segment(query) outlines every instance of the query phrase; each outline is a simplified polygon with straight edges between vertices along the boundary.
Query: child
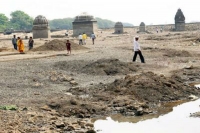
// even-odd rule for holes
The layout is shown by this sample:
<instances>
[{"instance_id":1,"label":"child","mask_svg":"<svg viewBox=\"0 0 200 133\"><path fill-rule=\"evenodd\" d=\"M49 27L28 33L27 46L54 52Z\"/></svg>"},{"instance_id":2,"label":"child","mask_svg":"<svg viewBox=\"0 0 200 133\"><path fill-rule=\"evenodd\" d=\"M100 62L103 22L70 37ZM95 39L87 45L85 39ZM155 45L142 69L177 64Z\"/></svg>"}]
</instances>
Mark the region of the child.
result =
<instances>
[{"instance_id":1,"label":"child","mask_svg":"<svg viewBox=\"0 0 200 133\"><path fill-rule=\"evenodd\" d=\"M68 53L66 54L71 54L71 42L70 44L69 40L67 40L66 47L67 47L67 51Z\"/></svg>"},{"instance_id":2,"label":"child","mask_svg":"<svg viewBox=\"0 0 200 133\"><path fill-rule=\"evenodd\" d=\"M29 49L30 51L33 47L34 41L32 37L30 37L29 40L28 44L29 42Z\"/></svg>"}]
</instances>

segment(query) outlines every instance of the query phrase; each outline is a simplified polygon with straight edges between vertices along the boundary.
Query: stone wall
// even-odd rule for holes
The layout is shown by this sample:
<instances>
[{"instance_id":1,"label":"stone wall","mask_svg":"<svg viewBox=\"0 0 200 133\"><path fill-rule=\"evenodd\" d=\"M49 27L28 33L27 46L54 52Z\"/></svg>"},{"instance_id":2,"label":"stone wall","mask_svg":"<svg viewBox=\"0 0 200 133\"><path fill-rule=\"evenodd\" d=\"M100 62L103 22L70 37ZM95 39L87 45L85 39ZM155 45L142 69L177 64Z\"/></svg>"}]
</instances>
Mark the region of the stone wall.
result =
<instances>
[{"instance_id":1,"label":"stone wall","mask_svg":"<svg viewBox=\"0 0 200 133\"><path fill-rule=\"evenodd\" d=\"M73 22L73 36L79 36L77 35L85 33L89 36L93 33L97 34L95 33L97 33L97 28L98 30L97 26L97 22L91 22L93 21L89 22Z\"/></svg>"},{"instance_id":2,"label":"stone wall","mask_svg":"<svg viewBox=\"0 0 200 133\"><path fill-rule=\"evenodd\" d=\"M160 31L161 27L163 30L164 31L175 31L175 24L168 24L166 25L146 25L146 30L151 32L155 32L156 30L157 27ZM185 23L185 31L191 31L200 30L200 22L196 23ZM138 27L134 27L137 28L139 31L139 26L136 26Z\"/></svg>"},{"instance_id":3,"label":"stone wall","mask_svg":"<svg viewBox=\"0 0 200 133\"><path fill-rule=\"evenodd\" d=\"M51 38L51 37L50 33L51 35L50 30L42 29L44 30L32 30L33 34L33 38L35 39L40 38Z\"/></svg>"},{"instance_id":4,"label":"stone wall","mask_svg":"<svg viewBox=\"0 0 200 133\"><path fill-rule=\"evenodd\" d=\"M125 31L123 31L123 27L115 27L115 33L117 34L121 34Z\"/></svg>"},{"instance_id":5,"label":"stone wall","mask_svg":"<svg viewBox=\"0 0 200 133\"><path fill-rule=\"evenodd\" d=\"M146 32L146 26L139 26L139 32Z\"/></svg>"},{"instance_id":6,"label":"stone wall","mask_svg":"<svg viewBox=\"0 0 200 133\"><path fill-rule=\"evenodd\" d=\"M185 31L185 23L176 23L175 26L175 30L178 31Z\"/></svg>"}]
</instances>

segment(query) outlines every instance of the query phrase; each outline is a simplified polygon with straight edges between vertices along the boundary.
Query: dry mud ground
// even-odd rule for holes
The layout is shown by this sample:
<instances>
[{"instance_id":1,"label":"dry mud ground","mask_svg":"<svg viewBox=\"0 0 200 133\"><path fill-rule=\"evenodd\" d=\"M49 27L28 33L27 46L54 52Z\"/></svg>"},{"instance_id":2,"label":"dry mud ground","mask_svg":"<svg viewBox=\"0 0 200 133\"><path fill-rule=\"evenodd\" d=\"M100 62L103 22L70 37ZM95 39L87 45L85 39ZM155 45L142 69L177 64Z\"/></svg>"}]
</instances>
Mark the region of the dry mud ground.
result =
<instances>
[{"instance_id":1,"label":"dry mud ground","mask_svg":"<svg viewBox=\"0 0 200 133\"><path fill-rule=\"evenodd\" d=\"M78 40L72 37L66 38L56 38L59 40L49 39L39 39L35 40L35 49L22 55L13 50L10 40L11 36L0 36L0 70L0 106L7 107L13 105L17 105L17 110L13 111L9 110L0 110L0 133L20 133L55 132L92 132L93 127L92 120L115 114L119 114L131 117L132 120L136 119L141 116L147 116L165 113L172 109L166 107L173 102L176 104L188 99L189 95L194 95L199 96L200 91L193 87L196 84L200 84L200 52L199 31L189 32L168 32L148 34L139 34L142 50L146 63L142 65L138 56L136 62L132 62L133 51L132 50L133 46L132 41L136 33L135 29L125 29L127 34L117 35L112 34L113 30L104 30L99 33L94 46L88 37L87 45L77 47ZM72 48L72 55L66 55L66 53L63 43L67 38L75 44ZM64 31L55 33L55 35L64 34ZM24 37L23 33L16 36ZM28 40L24 40L26 46ZM52 51L55 47L58 50ZM51 47L45 45L49 43ZM55 43L60 41L60 44ZM60 50L59 45L62 47Z\"/></svg>"}]
</instances>

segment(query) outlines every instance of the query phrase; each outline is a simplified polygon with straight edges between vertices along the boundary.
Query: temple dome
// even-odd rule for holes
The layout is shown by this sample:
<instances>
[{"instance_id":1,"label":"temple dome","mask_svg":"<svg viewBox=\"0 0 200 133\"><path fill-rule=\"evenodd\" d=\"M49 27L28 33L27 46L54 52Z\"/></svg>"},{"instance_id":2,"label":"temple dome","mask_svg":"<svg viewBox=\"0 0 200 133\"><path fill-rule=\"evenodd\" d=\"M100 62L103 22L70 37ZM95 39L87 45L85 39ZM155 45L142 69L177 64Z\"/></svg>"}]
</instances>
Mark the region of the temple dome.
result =
<instances>
[{"instance_id":1,"label":"temple dome","mask_svg":"<svg viewBox=\"0 0 200 133\"><path fill-rule=\"evenodd\" d=\"M145 23L143 22L141 22L140 26L145 26Z\"/></svg>"},{"instance_id":2,"label":"temple dome","mask_svg":"<svg viewBox=\"0 0 200 133\"><path fill-rule=\"evenodd\" d=\"M48 20L46 19L47 18L41 15L40 15L36 17L33 23L33 25L45 25L43 24L48 25Z\"/></svg>"},{"instance_id":3,"label":"temple dome","mask_svg":"<svg viewBox=\"0 0 200 133\"><path fill-rule=\"evenodd\" d=\"M78 22L89 21L96 21L93 16L88 14L85 12L81 13L80 15L76 16L74 22Z\"/></svg>"},{"instance_id":4,"label":"temple dome","mask_svg":"<svg viewBox=\"0 0 200 133\"><path fill-rule=\"evenodd\" d=\"M185 17L182 11L180 10L182 9L178 9L178 10L175 16L175 22L185 22Z\"/></svg>"},{"instance_id":5,"label":"temple dome","mask_svg":"<svg viewBox=\"0 0 200 133\"><path fill-rule=\"evenodd\" d=\"M116 22L115 27L123 27L123 26L122 22Z\"/></svg>"}]
</instances>

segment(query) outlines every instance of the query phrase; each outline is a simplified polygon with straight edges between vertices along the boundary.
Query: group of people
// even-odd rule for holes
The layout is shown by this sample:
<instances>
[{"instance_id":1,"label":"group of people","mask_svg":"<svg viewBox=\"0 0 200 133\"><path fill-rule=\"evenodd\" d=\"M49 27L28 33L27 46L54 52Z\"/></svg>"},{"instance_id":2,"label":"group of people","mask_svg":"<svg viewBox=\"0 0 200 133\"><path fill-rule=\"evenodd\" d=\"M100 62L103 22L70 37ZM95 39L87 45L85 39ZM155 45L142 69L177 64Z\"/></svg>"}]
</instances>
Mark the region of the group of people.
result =
<instances>
[{"instance_id":1,"label":"group of people","mask_svg":"<svg viewBox=\"0 0 200 133\"><path fill-rule=\"evenodd\" d=\"M15 50L18 50L22 55L24 52L24 50L25 48L23 40L19 37L17 37L17 39L15 34L12 39L12 43ZM30 51L33 47L34 41L32 37L30 37L28 43L29 49Z\"/></svg>"},{"instance_id":2,"label":"group of people","mask_svg":"<svg viewBox=\"0 0 200 133\"><path fill-rule=\"evenodd\" d=\"M78 38L79 40L79 45L86 45L87 34L83 33L84 34L79 34ZM92 33L90 37L92 40L93 46L96 38L96 37L94 33Z\"/></svg>"},{"instance_id":3,"label":"group of people","mask_svg":"<svg viewBox=\"0 0 200 133\"><path fill-rule=\"evenodd\" d=\"M156 31L158 34L159 30L156 26ZM163 30L161 26L160 30L161 34Z\"/></svg>"},{"instance_id":4,"label":"group of people","mask_svg":"<svg viewBox=\"0 0 200 133\"><path fill-rule=\"evenodd\" d=\"M134 38L133 45L133 52L134 50L133 63L134 61L135 63L138 53L141 61L141 63L145 63L145 61L141 51L140 45L138 41L139 41L139 36L137 36ZM21 53L24 53L24 45L23 40L19 37L16 38L15 34L12 39L12 43L15 50L17 50ZM87 44L86 43L87 36L84 32L83 35L79 34L79 45ZM68 39L66 43L67 53L67 54L71 54L71 44ZM28 43L29 49L30 51L33 47L34 41L32 37L30 37ZM92 33L91 36L91 38L94 45L94 39L95 41L96 37L94 33Z\"/></svg>"}]
</instances>

